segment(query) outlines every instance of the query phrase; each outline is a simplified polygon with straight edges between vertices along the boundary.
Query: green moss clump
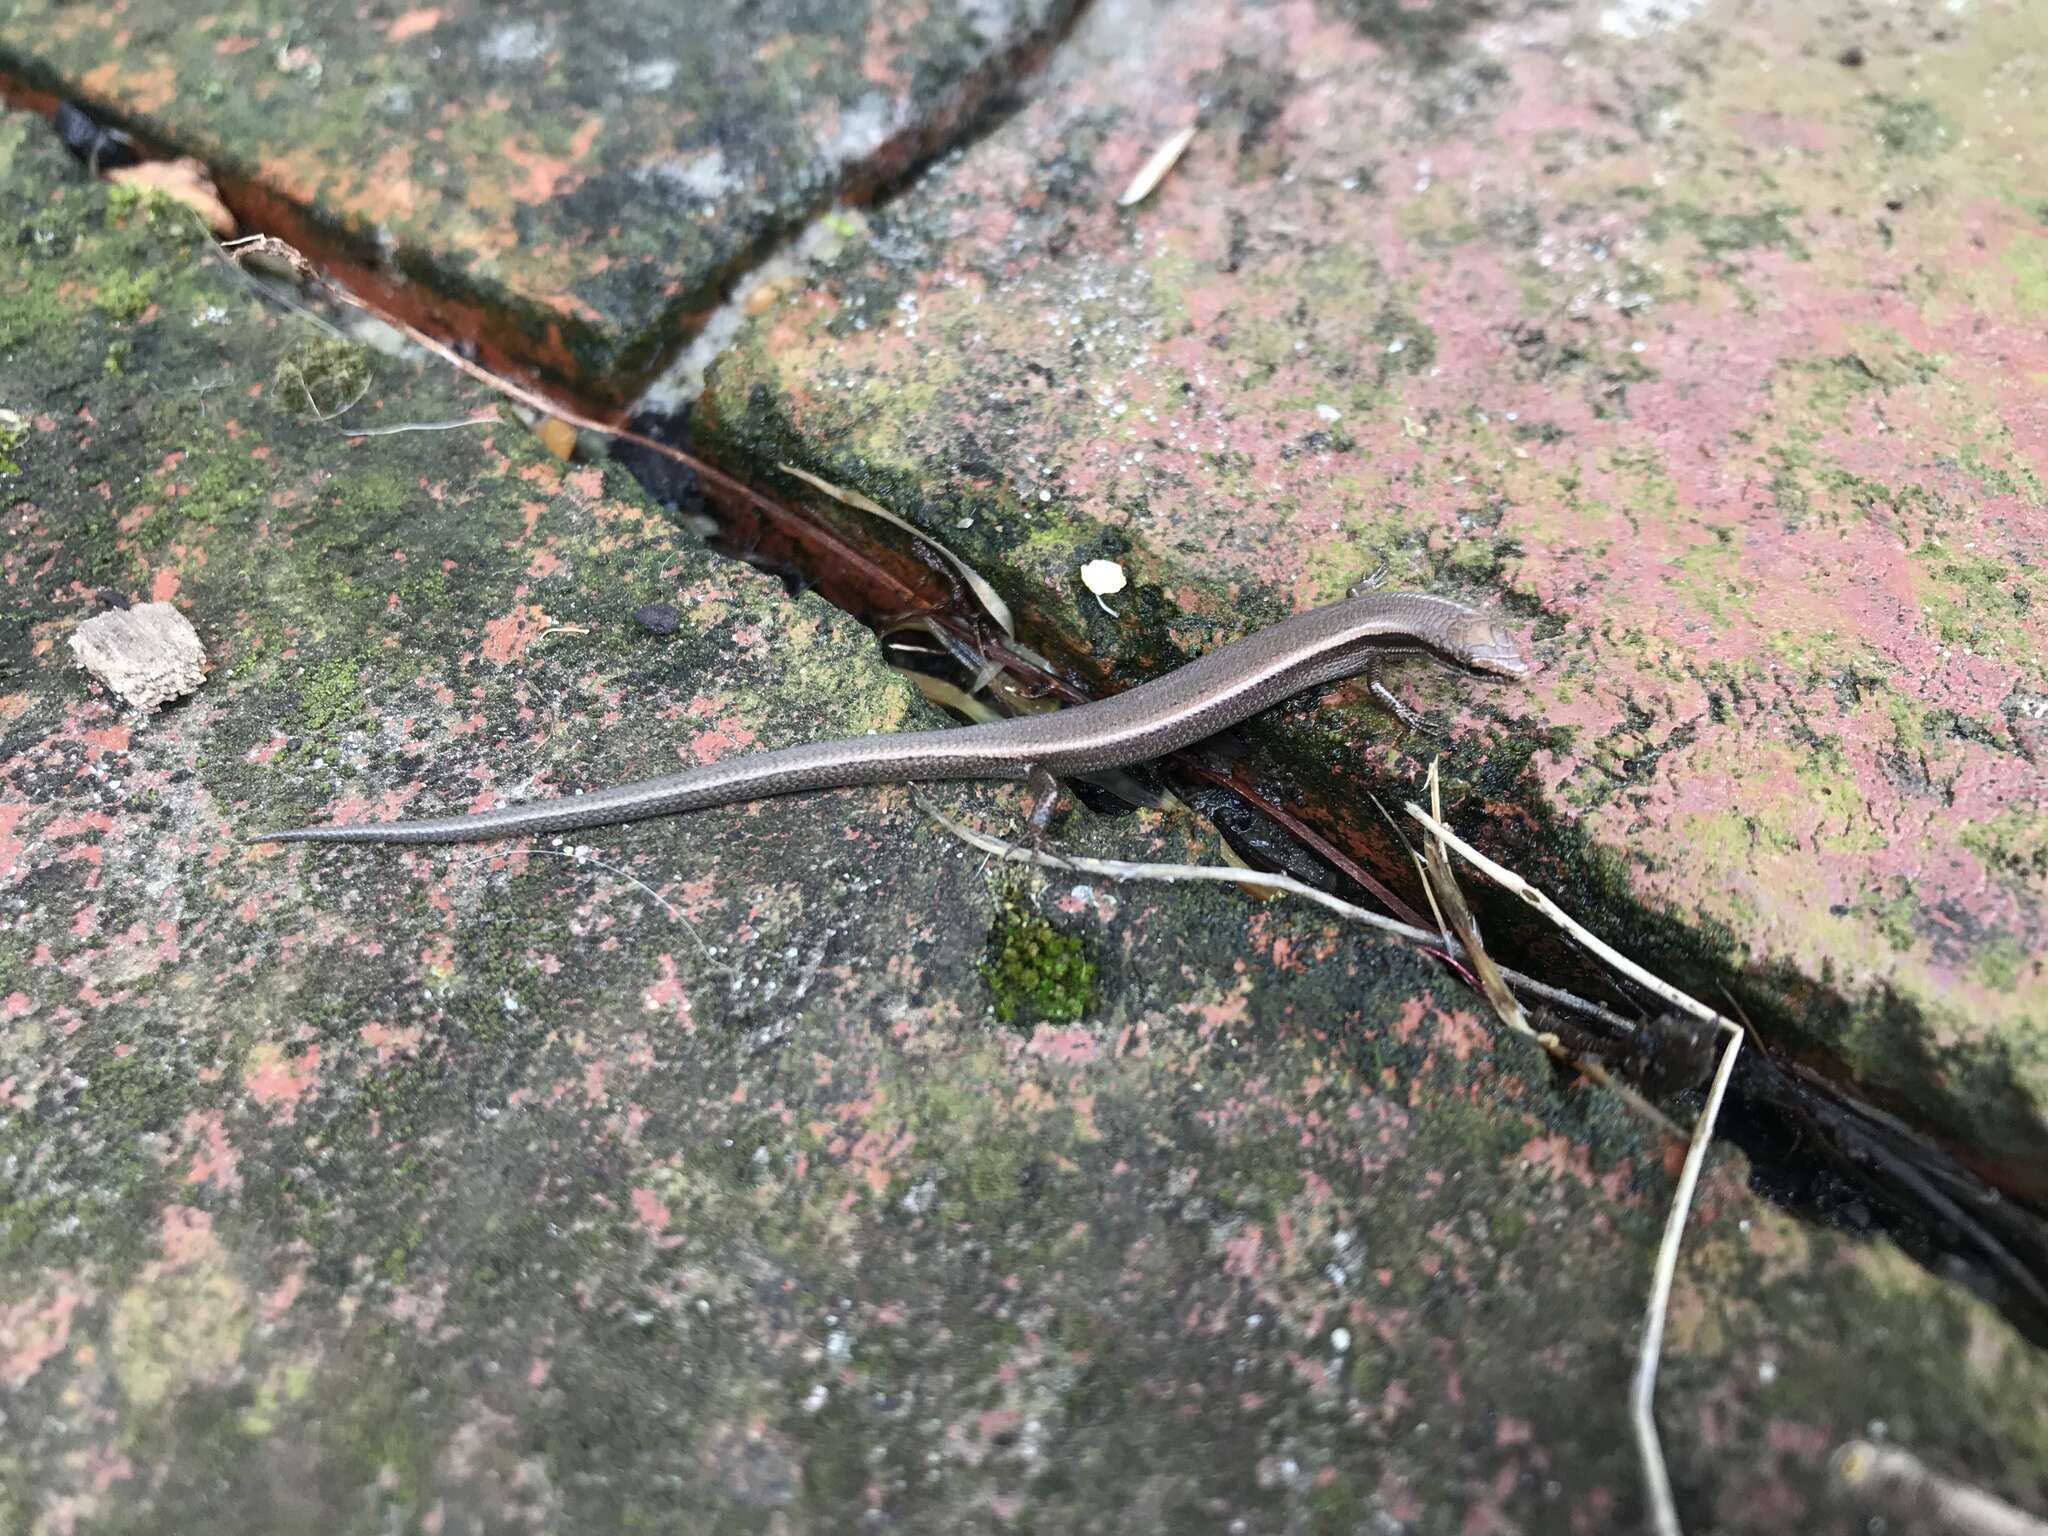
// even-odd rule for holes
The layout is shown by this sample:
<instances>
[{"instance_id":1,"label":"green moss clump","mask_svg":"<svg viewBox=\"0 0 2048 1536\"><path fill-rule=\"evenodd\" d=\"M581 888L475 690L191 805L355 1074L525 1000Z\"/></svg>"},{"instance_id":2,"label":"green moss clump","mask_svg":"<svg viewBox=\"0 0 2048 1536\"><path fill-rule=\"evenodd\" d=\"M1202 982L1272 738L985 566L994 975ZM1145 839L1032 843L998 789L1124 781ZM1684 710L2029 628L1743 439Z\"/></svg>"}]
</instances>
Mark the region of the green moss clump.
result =
<instances>
[{"instance_id":1,"label":"green moss clump","mask_svg":"<svg viewBox=\"0 0 2048 1536\"><path fill-rule=\"evenodd\" d=\"M337 721L356 712L360 699L359 671L361 658L349 656L325 663L316 670L300 695L300 727L307 734L319 733Z\"/></svg>"},{"instance_id":2,"label":"green moss clump","mask_svg":"<svg viewBox=\"0 0 2048 1536\"><path fill-rule=\"evenodd\" d=\"M289 754L303 761L332 762L339 746L330 733L361 715L365 707L360 677L366 661L362 654L353 653L319 664L301 687L290 733L298 739Z\"/></svg>"},{"instance_id":3,"label":"green moss clump","mask_svg":"<svg viewBox=\"0 0 2048 1536\"><path fill-rule=\"evenodd\" d=\"M1075 1021L1093 1009L1096 997L1097 968L1078 937L1060 932L1044 919L1015 904L1006 906L992 927L988 954L982 968L991 991L998 1020L1006 1024Z\"/></svg>"},{"instance_id":4,"label":"green moss clump","mask_svg":"<svg viewBox=\"0 0 2048 1536\"><path fill-rule=\"evenodd\" d=\"M200 458L193 469L181 507L185 516L195 522L209 525L243 511L257 502L261 491L260 479L252 461L225 451L213 451Z\"/></svg>"},{"instance_id":5,"label":"green moss clump","mask_svg":"<svg viewBox=\"0 0 2048 1536\"><path fill-rule=\"evenodd\" d=\"M1706 255L1721 261L1734 253L1754 249L1782 249L1801 259L1807 255L1794 233L1788 220L1799 211L1789 206L1775 206L1746 213L1727 213L1705 209L1691 203L1678 203L1652 212L1647 224L1652 239L1662 239L1678 229L1693 235Z\"/></svg>"},{"instance_id":6,"label":"green moss clump","mask_svg":"<svg viewBox=\"0 0 2048 1536\"><path fill-rule=\"evenodd\" d=\"M2009 936L2001 935L1982 942L1975 957L1975 970L1987 985L1997 991L2011 993L2017 989L2028 960L2027 951L2017 940Z\"/></svg>"},{"instance_id":7,"label":"green moss clump","mask_svg":"<svg viewBox=\"0 0 2048 1536\"><path fill-rule=\"evenodd\" d=\"M110 273L101 280L93 297L94 306L116 322L131 322L149 310L160 274L151 268L139 271Z\"/></svg>"},{"instance_id":8,"label":"green moss clump","mask_svg":"<svg viewBox=\"0 0 2048 1536\"><path fill-rule=\"evenodd\" d=\"M1895 154L1911 156L1929 156L1945 148L1953 141L1954 135L1946 119L1933 105L1925 101L1907 100L1879 93L1872 96L1870 102L1877 112L1874 128L1876 136L1885 149Z\"/></svg>"},{"instance_id":9,"label":"green moss clump","mask_svg":"<svg viewBox=\"0 0 2048 1536\"><path fill-rule=\"evenodd\" d=\"M1382 384L1397 374L1417 375L1425 373L1436 361L1437 349L1435 335L1415 314L1389 302L1383 306L1371 332L1380 349L1376 365L1378 379Z\"/></svg>"}]
</instances>

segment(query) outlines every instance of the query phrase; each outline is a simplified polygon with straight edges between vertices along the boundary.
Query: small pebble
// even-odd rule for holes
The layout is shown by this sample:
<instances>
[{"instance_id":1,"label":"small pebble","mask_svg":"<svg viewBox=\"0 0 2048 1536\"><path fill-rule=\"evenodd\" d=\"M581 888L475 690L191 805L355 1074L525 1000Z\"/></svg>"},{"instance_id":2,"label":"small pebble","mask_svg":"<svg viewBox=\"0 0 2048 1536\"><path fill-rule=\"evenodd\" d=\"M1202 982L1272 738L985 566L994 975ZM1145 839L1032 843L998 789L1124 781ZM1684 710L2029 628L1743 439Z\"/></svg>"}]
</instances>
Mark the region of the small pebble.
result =
<instances>
[{"instance_id":1,"label":"small pebble","mask_svg":"<svg viewBox=\"0 0 2048 1536\"><path fill-rule=\"evenodd\" d=\"M1862 66L1866 60L1865 50L1860 46L1853 45L1844 49L1837 57L1837 62L1845 67L1854 68Z\"/></svg>"},{"instance_id":2,"label":"small pebble","mask_svg":"<svg viewBox=\"0 0 2048 1536\"><path fill-rule=\"evenodd\" d=\"M657 603L643 606L635 610L634 617L637 623L649 633L665 636L674 633L680 627L681 615L675 605L666 603Z\"/></svg>"}]
</instances>

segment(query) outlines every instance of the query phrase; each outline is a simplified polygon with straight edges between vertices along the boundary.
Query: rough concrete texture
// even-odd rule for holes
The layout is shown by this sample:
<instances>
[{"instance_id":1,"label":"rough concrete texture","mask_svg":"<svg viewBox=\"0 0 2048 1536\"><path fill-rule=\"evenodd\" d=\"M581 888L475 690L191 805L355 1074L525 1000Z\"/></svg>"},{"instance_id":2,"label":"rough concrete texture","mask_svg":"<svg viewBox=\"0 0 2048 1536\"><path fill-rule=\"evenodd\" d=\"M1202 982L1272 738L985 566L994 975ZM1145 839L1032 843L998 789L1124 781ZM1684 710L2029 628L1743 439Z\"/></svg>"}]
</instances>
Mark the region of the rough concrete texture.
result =
<instances>
[{"instance_id":1,"label":"rough concrete texture","mask_svg":"<svg viewBox=\"0 0 2048 1536\"><path fill-rule=\"evenodd\" d=\"M787 740L931 718L851 621L683 542L621 477L552 461L514 424L348 440L305 404L362 395L343 423L446 422L487 403L446 381L332 345L238 287L174 209L78 181L37 120L0 119L0 398L23 422L6 443L0 722L0 1529L50 1535L119 1531L1608 1530L1638 1518L1641 1482L1621 1404L1674 1156L1609 1098L1569 1085L1416 958L1235 890L1097 889L1016 881L930 833L900 789L784 801L592 835L601 864L518 847L390 854L244 848L249 828L323 815L376 816L610 780ZM1712 1165L1681 1273L1660 1416L1692 1530L1861 1530L1825 1490L1828 1449L1876 1423L1945 1472L2037 1506L2048 1483L2047 1367L1990 1312L1888 1249L1805 1230L1748 1195L1739 1159ZM70 664L62 638L104 591L177 603L206 640L214 669L198 696L144 720L125 714ZM1183 859L1198 852L1179 823L1076 817L1065 835L1087 850ZM953 788L947 803L1013 825L1015 794ZM656 641L629 618L652 599L673 602L683 623Z\"/></svg>"},{"instance_id":2,"label":"rough concrete texture","mask_svg":"<svg viewBox=\"0 0 2048 1536\"><path fill-rule=\"evenodd\" d=\"M1052 35L1071 0L862 0L824 5L795 0L599 4L291 4L254 0L199 9L165 0L79 6L56 0L0 0L0 70L40 91L71 98L206 161L234 204L270 233L299 238L399 304L499 342L502 354L593 394L621 393L721 298L721 284L840 192L892 176L961 128L1014 57L1032 54Z\"/></svg>"},{"instance_id":3,"label":"rough concrete texture","mask_svg":"<svg viewBox=\"0 0 2048 1536\"><path fill-rule=\"evenodd\" d=\"M734 463L792 462L869 494L960 548L1055 643L1129 677L1339 590L1385 560L1394 584L1502 601L1543 666L1528 686L1427 693L1505 723L1528 757L1514 783L1491 777L1489 844L1651 964L1715 997L1725 984L1770 1041L1945 1140L2009 1192L2048 1197L2048 699L2040 577L2048 549L2048 9L2011 0L1863 5L1395 5L1366 0L1096 6L1033 104L876 216L867 238L756 322L715 370L699 428ZM1428 753L1361 705L1261 739L1366 839L1382 837L1359 786L1406 787ZM1194 120L1201 133L1148 202L1127 212L1114 199L1156 146ZM1081 588L1081 565L1116 557L1139 590L1117 622Z\"/></svg>"}]
</instances>

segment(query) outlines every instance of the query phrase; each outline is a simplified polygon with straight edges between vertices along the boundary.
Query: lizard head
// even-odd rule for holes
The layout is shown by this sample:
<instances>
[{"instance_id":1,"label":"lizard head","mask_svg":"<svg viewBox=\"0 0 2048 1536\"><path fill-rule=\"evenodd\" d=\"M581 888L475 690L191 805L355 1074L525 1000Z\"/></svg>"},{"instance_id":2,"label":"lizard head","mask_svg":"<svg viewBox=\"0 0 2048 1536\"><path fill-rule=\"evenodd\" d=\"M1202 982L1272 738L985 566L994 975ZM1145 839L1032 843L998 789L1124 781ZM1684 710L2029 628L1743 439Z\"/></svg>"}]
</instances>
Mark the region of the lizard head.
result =
<instances>
[{"instance_id":1,"label":"lizard head","mask_svg":"<svg viewBox=\"0 0 2048 1536\"><path fill-rule=\"evenodd\" d=\"M1531 671L1530 663L1521 655L1513 637L1504 627L1482 615L1474 614L1466 622L1460 641L1460 661L1474 671L1510 677L1523 677Z\"/></svg>"}]
</instances>

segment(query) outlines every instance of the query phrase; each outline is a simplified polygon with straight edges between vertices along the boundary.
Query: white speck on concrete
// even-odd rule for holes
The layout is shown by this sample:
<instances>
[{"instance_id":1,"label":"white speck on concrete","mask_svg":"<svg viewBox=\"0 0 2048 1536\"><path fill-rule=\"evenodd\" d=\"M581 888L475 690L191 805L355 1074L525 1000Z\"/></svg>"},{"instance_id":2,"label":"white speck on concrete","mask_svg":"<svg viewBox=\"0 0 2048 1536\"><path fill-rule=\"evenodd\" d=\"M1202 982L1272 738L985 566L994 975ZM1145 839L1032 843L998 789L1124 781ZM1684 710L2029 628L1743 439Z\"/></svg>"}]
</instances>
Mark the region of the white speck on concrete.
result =
<instances>
[{"instance_id":1,"label":"white speck on concrete","mask_svg":"<svg viewBox=\"0 0 2048 1536\"><path fill-rule=\"evenodd\" d=\"M503 64L531 63L545 56L555 45L554 29L529 21L507 23L493 31L479 47L479 57L488 63Z\"/></svg>"},{"instance_id":2,"label":"white speck on concrete","mask_svg":"<svg viewBox=\"0 0 2048 1536\"><path fill-rule=\"evenodd\" d=\"M701 202L711 202L740 188L743 182L728 171L722 149L716 146L693 155L666 155L645 163L637 173L641 180L656 182Z\"/></svg>"},{"instance_id":3,"label":"white speck on concrete","mask_svg":"<svg viewBox=\"0 0 2048 1536\"><path fill-rule=\"evenodd\" d=\"M1706 0L1613 0L1601 9L1599 21L1602 30L1612 35L1633 39L1642 39L1673 30L1689 22L1705 9Z\"/></svg>"},{"instance_id":4,"label":"white speck on concrete","mask_svg":"<svg viewBox=\"0 0 2048 1536\"><path fill-rule=\"evenodd\" d=\"M639 92L656 92L666 90L672 85L678 70L677 62L670 58L654 58L635 62L626 70L625 81L629 89Z\"/></svg>"}]
</instances>

